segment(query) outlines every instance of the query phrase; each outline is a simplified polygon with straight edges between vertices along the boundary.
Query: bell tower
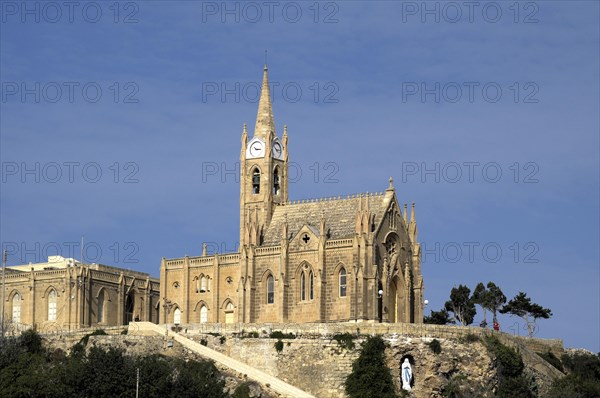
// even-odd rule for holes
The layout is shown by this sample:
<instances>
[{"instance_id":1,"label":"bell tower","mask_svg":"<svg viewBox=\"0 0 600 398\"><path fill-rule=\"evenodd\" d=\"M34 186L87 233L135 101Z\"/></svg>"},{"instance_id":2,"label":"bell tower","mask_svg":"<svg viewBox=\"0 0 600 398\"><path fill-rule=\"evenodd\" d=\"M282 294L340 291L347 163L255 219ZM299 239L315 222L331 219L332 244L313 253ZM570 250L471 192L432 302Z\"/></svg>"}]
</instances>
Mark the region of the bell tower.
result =
<instances>
[{"instance_id":1,"label":"bell tower","mask_svg":"<svg viewBox=\"0 0 600 398\"><path fill-rule=\"evenodd\" d=\"M248 138L247 127L245 123L241 139L240 168L240 249L246 245L260 245L272 216L275 206L286 203L288 199L288 145L287 127L284 127L284 132L281 139L277 136L274 122L268 77L268 69L265 64L263 75L263 79L255 127L252 138Z\"/></svg>"}]
</instances>

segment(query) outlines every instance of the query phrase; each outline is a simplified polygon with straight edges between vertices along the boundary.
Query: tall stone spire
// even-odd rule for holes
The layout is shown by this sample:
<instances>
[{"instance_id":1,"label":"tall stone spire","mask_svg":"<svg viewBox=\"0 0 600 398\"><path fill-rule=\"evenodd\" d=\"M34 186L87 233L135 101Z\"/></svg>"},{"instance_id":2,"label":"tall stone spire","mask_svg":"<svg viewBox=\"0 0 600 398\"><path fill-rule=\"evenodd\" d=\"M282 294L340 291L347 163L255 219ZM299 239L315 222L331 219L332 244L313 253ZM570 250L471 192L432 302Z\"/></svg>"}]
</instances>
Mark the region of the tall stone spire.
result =
<instances>
[{"instance_id":1,"label":"tall stone spire","mask_svg":"<svg viewBox=\"0 0 600 398\"><path fill-rule=\"evenodd\" d=\"M270 94L270 91L268 79L268 69L265 63L264 69L262 86L258 109L254 134L255 137L260 137L268 141L270 141L271 136L276 134Z\"/></svg>"}]
</instances>

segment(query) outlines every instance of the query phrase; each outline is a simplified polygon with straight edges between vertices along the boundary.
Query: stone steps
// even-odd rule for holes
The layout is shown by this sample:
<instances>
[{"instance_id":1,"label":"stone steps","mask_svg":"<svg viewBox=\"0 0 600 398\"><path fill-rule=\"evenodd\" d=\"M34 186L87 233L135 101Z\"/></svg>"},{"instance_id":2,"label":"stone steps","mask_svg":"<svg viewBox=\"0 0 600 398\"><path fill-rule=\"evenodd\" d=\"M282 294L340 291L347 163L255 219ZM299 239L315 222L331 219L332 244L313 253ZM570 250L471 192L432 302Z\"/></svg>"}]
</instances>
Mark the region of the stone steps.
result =
<instances>
[{"instance_id":1,"label":"stone steps","mask_svg":"<svg viewBox=\"0 0 600 398\"><path fill-rule=\"evenodd\" d=\"M317 398L312 395L293 386L273 376L267 374L243 363L202 345L188 338L173 332L170 336L176 341L186 348L197 354L214 361L216 363L222 365L242 374L284 397L293 398ZM142 332L149 332L164 336L167 333L164 327L148 322L132 322L129 327L137 333Z\"/></svg>"}]
</instances>

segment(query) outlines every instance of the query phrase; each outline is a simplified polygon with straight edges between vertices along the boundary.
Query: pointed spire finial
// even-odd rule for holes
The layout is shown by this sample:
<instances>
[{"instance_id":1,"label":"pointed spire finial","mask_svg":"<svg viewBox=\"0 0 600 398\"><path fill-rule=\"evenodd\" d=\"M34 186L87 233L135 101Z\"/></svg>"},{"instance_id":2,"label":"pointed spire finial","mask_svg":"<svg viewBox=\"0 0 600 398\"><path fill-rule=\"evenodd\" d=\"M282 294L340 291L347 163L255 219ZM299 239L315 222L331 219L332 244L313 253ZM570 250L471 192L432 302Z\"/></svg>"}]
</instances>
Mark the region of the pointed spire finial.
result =
<instances>
[{"instance_id":1,"label":"pointed spire finial","mask_svg":"<svg viewBox=\"0 0 600 398\"><path fill-rule=\"evenodd\" d=\"M267 63L268 50L265 50L265 65L264 69L267 70L268 70L267 65L268 61Z\"/></svg>"},{"instance_id":2,"label":"pointed spire finial","mask_svg":"<svg viewBox=\"0 0 600 398\"><path fill-rule=\"evenodd\" d=\"M276 133L271 101L270 90L268 78L268 69L266 64L265 64L260 98L258 108L255 128L254 133L254 137L260 137L264 139L270 139L272 133L274 136Z\"/></svg>"},{"instance_id":3,"label":"pointed spire finial","mask_svg":"<svg viewBox=\"0 0 600 398\"><path fill-rule=\"evenodd\" d=\"M206 256L207 254L207 245L208 244L204 243L203 244L202 256Z\"/></svg>"},{"instance_id":4,"label":"pointed spire finial","mask_svg":"<svg viewBox=\"0 0 600 398\"><path fill-rule=\"evenodd\" d=\"M410 222L412 223L416 222L415 213L415 204L413 201L411 208L411 213Z\"/></svg>"},{"instance_id":5,"label":"pointed spire finial","mask_svg":"<svg viewBox=\"0 0 600 398\"><path fill-rule=\"evenodd\" d=\"M389 185L388 190L394 190L393 182L393 178L391 177L389 177Z\"/></svg>"}]
</instances>

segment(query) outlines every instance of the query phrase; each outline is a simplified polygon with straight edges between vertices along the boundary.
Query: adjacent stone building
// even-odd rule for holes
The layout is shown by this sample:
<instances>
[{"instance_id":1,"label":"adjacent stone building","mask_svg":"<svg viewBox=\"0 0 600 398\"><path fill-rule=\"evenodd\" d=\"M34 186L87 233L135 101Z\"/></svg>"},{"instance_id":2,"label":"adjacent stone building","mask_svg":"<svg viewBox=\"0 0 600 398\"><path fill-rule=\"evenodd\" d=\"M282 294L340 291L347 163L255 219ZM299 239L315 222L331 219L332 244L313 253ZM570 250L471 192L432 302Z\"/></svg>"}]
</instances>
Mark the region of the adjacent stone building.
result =
<instances>
[{"instance_id":1,"label":"adjacent stone building","mask_svg":"<svg viewBox=\"0 0 600 398\"><path fill-rule=\"evenodd\" d=\"M188 323L324 322L342 321L423 322L423 283L414 203L409 211L406 204L401 209L391 179L385 192L293 201L288 201L288 134L286 126L280 139L276 133L268 81L268 71L265 65L261 94L253 137L249 138L245 124L241 136L239 252L207 256L205 247L201 256L162 260L160 274L161 299L161 322Z\"/></svg>"},{"instance_id":2,"label":"adjacent stone building","mask_svg":"<svg viewBox=\"0 0 600 398\"><path fill-rule=\"evenodd\" d=\"M48 262L6 267L5 288L4 317L8 330L20 330L35 326L39 331L68 330L89 327L117 326L127 324L132 320L159 322L159 280L144 273L98 264L83 264L71 258L64 258L60 256L49 256Z\"/></svg>"}]
</instances>

